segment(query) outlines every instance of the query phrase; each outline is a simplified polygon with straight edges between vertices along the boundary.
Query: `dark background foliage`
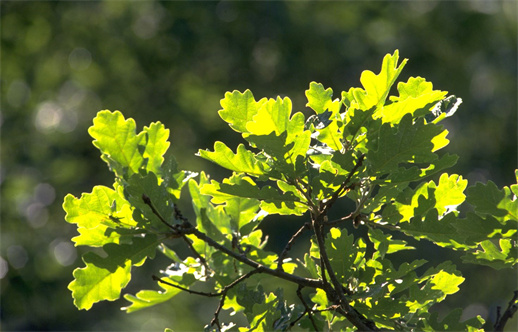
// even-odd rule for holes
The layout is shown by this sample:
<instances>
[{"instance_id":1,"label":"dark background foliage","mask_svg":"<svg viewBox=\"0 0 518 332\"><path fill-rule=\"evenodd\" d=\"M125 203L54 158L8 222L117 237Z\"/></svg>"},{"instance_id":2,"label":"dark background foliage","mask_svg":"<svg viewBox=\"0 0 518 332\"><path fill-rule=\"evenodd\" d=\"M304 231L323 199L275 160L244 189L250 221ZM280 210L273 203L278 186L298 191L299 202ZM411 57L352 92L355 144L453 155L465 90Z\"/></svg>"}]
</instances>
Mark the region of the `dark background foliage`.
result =
<instances>
[{"instance_id":1,"label":"dark background foliage","mask_svg":"<svg viewBox=\"0 0 518 332\"><path fill-rule=\"evenodd\" d=\"M366 68L378 73L383 55L399 48L401 57L410 59L400 79L405 80L410 76L421 76L434 83L434 87L462 97L464 102L457 114L445 122L451 142L446 151L460 155L460 161L450 172L460 173L471 182L492 180L499 186L512 184L517 158L517 5L516 1L402 2L156 2L101 1L97 2L27 2L1 1L1 159L1 250L0 254L1 302L0 318L3 330L158 330L168 326L180 331L208 322L216 306L214 301L181 294L170 304L129 315L119 311L124 301L97 304L90 312L76 311L66 286L72 279L72 270L81 265L82 248L74 248L70 239L76 234L75 227L66 223L61 206L63 197L69 192L77 196L98 184L110 185L113 180L86 132L93 118L100 109L120 110L137 121L139 128L153 121L162 121L171 131L172 151L184 169L206 170L217 179L225 173L194 155L198 148L211 148L215 140L222 140L235 147L241 138L218 118L219 101L226 91L251 89L257 98L289 95L293 99L294 111L306 111L304 92L310 81L316 81L334 89L336 95L352 86L359 86L360 72ZM448 298L452 301L435 309L445 314L455 307L464 307L464 318L478 314L494 319L496 305L505 305L516 287L516 271L495 271L481 267L464 265L460 267L467 279L460 293ZM263 227L270 237L272 251L282 246L289 236L303 221L270 217ZM426 251L415 251L402 259L424 257L434 263L447 258L459 263L458 255L419 242ZM129 291L154 287L149 275L167 261L156 258L148 268L138 270ZM189 203L186 199L181 208L188 214Z\"/></svg>"}]
</instances>

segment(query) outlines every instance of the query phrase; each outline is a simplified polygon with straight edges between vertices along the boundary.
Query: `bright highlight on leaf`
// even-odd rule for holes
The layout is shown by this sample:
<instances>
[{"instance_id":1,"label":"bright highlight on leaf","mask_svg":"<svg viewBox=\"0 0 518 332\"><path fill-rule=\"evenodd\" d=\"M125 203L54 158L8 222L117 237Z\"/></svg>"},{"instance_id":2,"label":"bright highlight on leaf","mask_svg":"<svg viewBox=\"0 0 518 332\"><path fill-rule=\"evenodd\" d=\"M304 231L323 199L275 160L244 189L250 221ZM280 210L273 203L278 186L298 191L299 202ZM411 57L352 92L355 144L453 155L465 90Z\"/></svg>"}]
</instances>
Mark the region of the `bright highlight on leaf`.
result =
<instances>
[{"instance_id":1,"label":"bright highlight on leaf","mask_svg":"<svg viewBox=\"0 0 518 332\"><path fill-rule=\"evenodd\" d=\"M461 175L441 173L456 163L458 156L439 152L448 144L447 131L437 123L454 114L463 100L434 88L432 83L421 77L411 77L405 82L395 83L407 61L396 52L385 56L379 74L366 70L360 76L361 87L352 87L333 96L333 90L313 81L305 92L309 117L296 109L289 97L262 98L257 101L250 90L227 92L221 102L220 117L244 139L235 148L217 140L212 151L200 149L197 156L233 172L227 179L212 178L207 174L180 170L174 156L167 154L169 131L161 122L152 123L138 132L134 119L125 119L121 112L100 111L88 131L114 176L113 186L98 186L78 197L68 194L63 203L66 222L77 225L79 235L73 238L75 245L96 248L82 256L84 266L75 270L69 288L77 308L88 310L98 301L118 299L131 280L133 269L154 258L157 249L171 262L148 277L149 289L123 295L129 303L123 309L130 313L173 300L182 292L215 300L214 311L205 331L321 330L352 331L400 330L409 331L459 330L478 331L485 324L481 316L460 322L462 311L455 309L441 320L429 311L431 307L457 292L465 279L450 261L432 267L425 259L405 261L402 252L413 249L421 256L421 240L462 252L462 262L500 269L517 267L518 183L500 189L492 182L470 186ZM223 322L221 311L241 317L234 322ZM286 234L267 234L272 225ZM295 247L306 252L299 256L292 253ZM268 244L269 235L282 243ZM260 227L264 219L269 219L270 227Z\"/></svg>"}]
</instances>

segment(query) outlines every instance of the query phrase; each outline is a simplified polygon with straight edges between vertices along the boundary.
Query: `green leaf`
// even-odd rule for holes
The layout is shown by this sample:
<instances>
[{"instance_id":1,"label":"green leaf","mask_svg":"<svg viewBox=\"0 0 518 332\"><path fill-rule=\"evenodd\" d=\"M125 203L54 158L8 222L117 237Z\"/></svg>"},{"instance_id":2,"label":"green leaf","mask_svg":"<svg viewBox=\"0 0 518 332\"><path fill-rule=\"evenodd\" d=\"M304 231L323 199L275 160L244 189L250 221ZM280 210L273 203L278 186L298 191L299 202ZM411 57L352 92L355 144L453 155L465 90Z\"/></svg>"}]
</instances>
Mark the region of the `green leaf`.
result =
<instances>
[{"instance_id":1,"label":"green leaf","mask_svg":"<svg viewBox=\"0 0 518 332\"><path fill-rule=\"evenodd\" d=\"M166 189L174 198L175 202L180 199L181 191L184 185L187 184L190 179L195 177L199 174L195 172L183 171L179 170L176 160L172 155L166 161L162 176L164 181L162 185L166 188Z\"/></svg>"},{"instance_id":2,"label":"green leaf","mask_svg":"<svg viewBox=\"0 0 518 332\"><path fill-rule=\"evenodd\" d=\"M390 172L397 169L398 165L402 163L430 163L434 161L438 158L434 152L434 145L431 141L443 132L442 128L435 125L425 124L423 119L418 119L413 124L411 115L408 114L403 117L398 127L392 128L390 124L383 124L377 136L368 136L369 141L367 144L368 149L366 161L371 165L370 169L372 174L380 173L382 174Z\"/></svg>"},{"instance_id":3,"label":"green leaf","mask_svg":"<svg viewBox=\"0 0 518 332\"><path fill-rule=\"evenodd\" d=\"M311 108L318 114L323 113L331 108L333 104L332 98L333 92L332 88L325 89L323 85L315 82L311 82L308 90L305 91L308 102L306 106Z\"/></svg>"},{"instance_id":4,"label":"green leaf","mask_svg":"<svg viewBox=\"0 0 518 332\"><path fill-rule=\"evenodd\" d=\"M447 261L438 266L430 269L424 273L420 280L409 288L409 295L407 305L411 312L428 311L431 305L443 301L447 296L455 293L459 290L458 286L465 280L455 268L455 267L451 262ZM421 283L426 281L425 286L420 286Z\"/></svg>"},{"instance_id":5,"label":"green leaf","mask_svg":"<svg viewBox=\"0 0 518 332\"><path fill-rule=\"evenodd\" d=\"M210 235L212 237L217 241L224 239L223 234L232 234L237 231L237 224L232 224L229 216L225 214L222 208L217 208L210 203L211 196L202 194L201 188L210 182L203 171L200 176L200 181L198 185L194 180L189 180L189 189L192 200L193 206L196 216L197 227L200 231Z\"/></svg>"},{"instance_id":6,"label":"green leaf","mask_svg":"<svg viewBox=\"0 0 518 332\"><path fill-rule=\"evenodd\" d=\"M345 121L344 134L345 138L349 139L352 144L356 144L356 137L359 135L362 128L366 131L366 129L373 120L372 116L375 110L375 107L365 110L361 109L350 106L345 114L344 123Z\"/></svg>"},{"instance_id":7,"label":"green leaf","mask_svg":"<svg viewBox=\"0 0 518 332\"><path fill-rule=\"evenodd\" d=\"M274 132L263 135L249 135L246 139L255 147L264 151L268 155L269 159L273 161L274 169L277 170L276 166L282 167L281 172L287 172L293 169L289 162L291 160L289 154L296 142L287 143L287 132L284 132L278 135Z\"/></svg>"},{"instance_id":8,"label":"green leaf","mask_svg":"<svg viewBox=\"0 0 518 332\"><path fill-rule=\"evenodd\" d=\"M424 179L439 172L451 167L455 165L458 159L458 155L453 155L446 153L437 160L432 163L426 168L422 168L414 166L408 168L400 167L395 171L389 174L388 174L387 178L373 181L373 183L390 183L394 184L408 182L413 182Z\"/></svg>"},{"instance_id":9,"label":"green leaf","mask_svg":"<svg viewBox=\"0 0 518 332\"><path fill-rule=\"evenodd\" d=\"M398 225L405 234L412 236L418 239L427 239L435 243L440 246L446 247L461 248L467 249L473 245L472 241L467 242L467 234L458 233L460 232L453 225L457 218L454 213L448 213L440 219L437 212L434 208L428 212L423 220L413 220L409 223L402 223Z\"/></svg>"},{"instance_id":10,"label":"green leaf","mask_svg":"<svg viewBox=\"0 0 518 332\"><path fill-rule=\"evenodd\" d=\"M380 107L379 106L383 105L390 91L390 89L403 69L408 59L404 59L398 67L399 53L397 49L393 55L388 54L384 57L380 73L377 75L368 70L362 72L360 80L365 90L363 91L353 91L354 95L359 104L361 109L369 109L374 106Z\"/></svg>"},{"instance_id":11,"label":"green leaf","mask_svg":"<svg viewBox=\"0 0 518 332\"><path fill-rule=\"evenodd\" d=\"M163 156L171 143L168 142L169 132L160 122L153 123L148 127L144 127L143 131L137 134L135 121L131 118L126 120L122 114L118 111L112 112L105 110L99 112L93 121L93 125L89 128L88 132L94 139L93 144L100 150L102 154L101 158L107 163L112 171L119 177L128 177L138 172L143 167L146 171L161 174L161 166L164 160Z\"/></svg>"},{"instance_id":12,"label":"green leaf","mask_svg":"<svg viewBox=\"0 0 518 332\"><path fill-rule=\"evenodd\" d=\"M137 311L166 302L183 291L181 289L162 283L158 282L159 287L163 289L159 291L153 290L141 290L136 295L126 294L123 296L127 301L131 302L127 307L120 308L128 313ZM195 277L184 268L176 271L174 275L162 278L163 281L178 285L187 288L196 281Z\"/></svg>"},{"instance_id":13,"label":"green leaf","mask_svg":"<svg viewBox=\"0 0 518 332\"><path fill-rule=\"evenodd\" d=\"M118 111L112 112L106 110L98 113L93 121L94 125L89 128L88 133L95 139L93 143L102 153L102 159L107 162L113 172L120 177L128 176L138 172L144 161L144 158L140 149L145 139L145 133L136 134L136 125L133 119L124 119L123 115Z\"/></svg>"},{"instance_id":14,"label":"green leaf","mask_svg":"<svg viewBox=\"0 0 518 332\"><path fill-rule=\"evenodd\" d=\"M505 187L500 191L495 184L491 180L486 184L478 183L474 186L467 189L467 202L475 206L475 212L482 215L492 215L503 221L508 219L518 221L518 201L516 198L516 194L513 194L509 188Z\"/></svg>"},{"instance_id":15,"label":"green leaf","mask_svg":"<svg viewBox=\"0 0 518 332\"><path fill-rule=\"evenodd\" d=\"M394 253L403 250L412 250L416 248L408 246L406 241L402 240L398 240L392 239L392 235L384 234L380 229L374 229L370 228L368 232L370 240L374 243L374 249L377 250L375 258L378 254L381 259L383 259L387 253L388 254Z\"/></svg>"},{"instance_id":16,"label":"green leaf","mask_svg":"<svg viewBox=\"0 0 518 332\"><path fill-rule=\"evenodd\" d=\"M73 274L76 279L70 283L68 287L72 292L74 303L78 308L87 310L91 308L94 303L104 300L112 301L119 298L121 290L127 285L131 278L131 266L134 265L138 266L143 264L147 257L154 258L155 250L159 242L155 236L148 236L144 238L135 238L132 244L117 245L112 243L106 244L103 248L108 255L105 259L90 251L82 257L87 267L76 269Z\"/></svg>"},{"instance_id":17,"label":"green leaf","mask_svg":"<svg viewBox=\"0 0 518 332\"><path fill-rule=\"evenodd\" d=\"M438 322L438 313L436 312L432 313L429 318L428 322L432 328L436 331L468 331L470 327L477 329L481 329L485 321L479 316L470 319L460 323L460 321L463 311L461 308L456 308L449 313L442 321Z\"/></svg>"},{"instance_id":18,"label":"green leaf","mask_svg":"<svg viewBox=\"0 0 518 332\"><path fill-rule=\"evenodd\" d=\"M311 133L309 130L305 130L305 118L303 113L297 111L291 118L288 124L287 130L288 134L286 141L288 145L293 142L294 144L289 154L290 159L292 164L294 164L298 156L302 156L305 157L309 148L311 139Z\"/></svg>"},{"instance_id":19,"label":"green leaf","mask_svg":"<svg viewBox=\"0 0 518 332\"><path fill-rule=\"evenodd\" d=\"M139 174L135 174L129 178L127 185L124 191L126 197L137 210L134 214L135 219L139 213L138 219L140 225L146 228L149 226L154 229L169 230L147 204L143 200L144 195L150 199L151 203L165 221L171 224L176 221L174 213L174 198L164 186L159 184L159 180L154 173L148 173L143 176Z\"/></svg>"},{"instance_id":20,"label":"green leaf","mask_svg":"<svg viewBox=\"0 0 518 332\"><path fill-rule=\"evenodd\" d=\"M317 139L328 146L332 149L340 151L343 146L341 140L343 135L337 122L340 117L338 116L342 102L338 99L332 101L332 88L324 89L323 85L319 83L311 82L310 87L306 92L308 102L306 106L311 107L317 114L318 117L326 112L330 112L329 119L325 126L316 126L315 128L318 132Z\"/></svg>"},{"instance_id":21,"label":"green leaf","mask_svg":"<svg viewBox=\"0 0 518 332\"><path fill-rule=\"evenodd\" d=\"M518 264L518 245L515 239L500 239L497 246L493 240L485 240L480 243L480 248L483 250L478 250L472 253L469 253L462 257L463 262L489 266L496 269L511 268L517 264Z\"/></svg>"},{"instance_id":22,"label":"green leaf","mask_svg":"<svg viewBox=\"0 0 518 332\"><path fill-rule=\"evenodd\" d=\"M282 295L279 296L274 293L270 293L259 303L253 303L251 315L248 316L250 328L240 328L239 331L251 331L255 330L260 331L285 330L286 320L289 324L289 315L287 312L287 307L282 299ZM279 291L275 293L283 293Z\"/></svg>"},{"instance_id":23,"label":"green leaf","mask_svg":"<svg viewBox=\"0 0 518 332\"><path fill-rule=\"evenodd\" d=\"M292 109L292 104L290 99L286 97L282 99L278 96L277 99L270 99L262 104L257 113L253 118L253 122L248 122L246 126L247 132L254 135L267 135L273 132L277 135L279 135L287 130L289 120Z\"/></svg>"},{"instance_id":24,"label":"green leaf","mask_svg":"<svg viewBox=\"0 0 518 332\"><path fill-rule=\"evenodd\" d=\"M415 221L420 216L424 216L430 209L435 208L440 216L450 211L456 211L456 207L464 201L465 197L463 193L467 185L467 180L463 180L461 176L455 174L450 176L444 172L441 176L437 185L432 181L422 184L415 189L410 202L396 202L394 205L402 216L400 222L408 222L413 218ZM409 189L405 194L411 193Z\"/></svg>"},{"instance_id":25,"label":"green leaf","mask_svg":"<svg viewBox=\"0 0 518 332\"><path fill-rule=\"evenodd\" d=\"M161 167L164 161L164 154L168 149L170 145L168 141L169 134L169 130L165 128L163 124L159 122L154 122L156 123L151 123L149 127L144 127L143 133L146 133L145 138L145 149L143 153L143 157L145 158L147 163L146 168L147 172L152 172L158 174L162 173Z\"/></svg>"},{"instance_id":26,"label":"green leaf","mask_svg":"<svg viewBox=\"0 0 518 332\"><path fill-rule=\"evenodd\" d=\"M423 78L419 77L410 77L406 83L400 82L398 85L399 97L391 97L390 99L392 103L383 107L376 115L382 118L383 123L389 122L390 123L397 124L405 114L409 114L413 115L426 114L430 112L430 108L443 98L448 93L444 91L434 90L432 83L428 82Z\"/></svg>"},{"instance_id":27,"label":"green leaf","mask_svg":"<svg viewBox=\"0 0 518 332\"><path fill-rule=\"evenodd\" d=\"M326 249L334 271L342 282L346 283L363 262L366 250L366 244L359 238L355 243L354 236L347 234L346 229L331 228L328 236L326 240Z\"/></svg>"},{"instance_id":28,"label":"green leaf","mask_svg":"<svg viewBox=\"0 0 518 332\"><path fill-rule=\"evenodd\" d=\"M261 99L260 101L256 102L251 91L247 90L243 93L236 91L226 93L225 98L221 100L221 105L223 109L219 111L220 117L230 125L232 129L238 132L245 133L247 132L246 126L248 122L250 122L257 113L262 104L266 102L266 98Z\"/></svg>"},{"instance_id":29,"label":"green leaf","mask_svg":"<svg viewBox=\"0 0 518 332\"><path fill-rule=\"evenodd\" d=\"M204 185L201 190L202 194L211 195L213 204L219 204L224 203L227 199L235 197L250 198L256 199L261 201L261 208L265 211L271 214L277 213L290 215L288 214L300 215L307 211L308 207L302 203L299 197L291 192L280 193L274 188L268 185L259 188L255 182L249 177L243 176L240 182L233 183L227 182L219 183L213 180L210 184Z\"/></svg>"},{"instance_id":30,"label":"green leaf","mask_svg":"<svg viewBox=\"0 0 518 332\"><path fill-rule=\"evenodd\" d=\"M199 150L198 155L223 167L233 171L246 173L251 175L258 176L267 174L269 166L257 158L255 154L250 151L242 144L239 145L235 154L224 143L217 141L214 146L214 152L203 150Z\"/></svg>"},{"instance_id":31,"label":"green leaf","mask_svg":"<svg viewBox=\"0 0 518 332\"><path fill-rule=\"evenodd\" d=\"M96 186L91 193L83 193L79 199L70 194L65 197L63 207L66 213L65 220L70 223L77 224L79 235L73 238L76 246L81 245L87 245L95 247L102 246L107 243L119 243L128 242L132 234L129 230L138 224L132 219L132 211L128 202L112 189L102 186Z\"/></svg>"}]
</instances>

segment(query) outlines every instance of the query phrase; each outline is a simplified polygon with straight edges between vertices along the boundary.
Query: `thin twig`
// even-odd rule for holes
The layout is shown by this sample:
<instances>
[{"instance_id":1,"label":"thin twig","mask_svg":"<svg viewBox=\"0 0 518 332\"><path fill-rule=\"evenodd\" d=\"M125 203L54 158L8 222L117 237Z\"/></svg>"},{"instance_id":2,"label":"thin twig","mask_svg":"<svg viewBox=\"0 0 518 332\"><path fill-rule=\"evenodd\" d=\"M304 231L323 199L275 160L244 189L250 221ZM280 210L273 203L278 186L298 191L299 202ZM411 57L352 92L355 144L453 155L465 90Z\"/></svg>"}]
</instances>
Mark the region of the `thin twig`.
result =
<instances>
[{"instance_id":1,"label":"thin twig","mask_svg":"<svg viewBox=\"0 0 518 332\"><path fill-rule=\"evenodd\" d=\"M311 188L309 185L306 191L304 189L299 182L302 180L296 179L292 182L299 192L301 192L306 199L309 207L310 207L311 211L316 211L317 208L314 203L311 196Z\"/></svg>"},{"instance_id":2,"label":"thin twig","mask_svg":"<svg viewBox=\"0 0 518 332\"><path fill-rule=\"evenodd\" d=\"M152 203L150 198L147 195L143 194L142 196L142 200L143 200L145 204L149 206L154 214L158 217L159 220L169 228L176 232L177 231L175 227L171 225L167 222L164 219L160 214L155 208Z\"/></svg>"},{"instance_id":3,"label":"thin twig","mask_svg":"<svg viewBox=\"0 0 518 332\"><path fill-rule=\"evenodd\" d=\"M323 284L320 280L301 277L296 275L268 268L259 263L233 251L222 245L217 242L191 225L187 219L183 217L183 224L172 226L165 222L158 212L153 206L149 197L143 194L143 199L146 204L152 208L153 213L174 231L174 234L181 235L193 234L194 235L212 247L217 249L231 257L245 264L263 272L306 287L317 288L322 288Z\"/></svg>"},{"instance_id":4,"label":"thin twig","mask_svg":"<svg viewBox=\"0 0 518 332\"><path fill-rule=\"evenodd\" d=\"M312 309L308 306L303 297L301 291L303 287L299 285L296 292L297 295L305 308L305 310L304 314L292 323L291 326L294 326L297 321L300 320L307 312L308 317L313 325L314 331L318 331L318 328L315 321L314 320L312 312Z\"/></svg>"},{"instance_id":5,"label":"thin twig","mask_svg":"<svg viewBox=\"0 0 518 332\"><path fill-rule=\"evenodd\" d=\"M152 275L153 280L154 280L169 286L174 287L183 291L185 291L191 294L194 294L209 297L215 297L219 296L223 293L222 292L216 293L210 293L195 291L189 289L179 285L174 284L170 282L166 281L161 278L154 275Z\"/></svg>"},{"instance_id":6,"label":"thin twig","mask_svg":"<svg viewBox=\"0 0 518 332\"><path fill-rule=\"evenodd\" d=\"M277 270L282 270L283 272L283 266L282 268L284 258L286 257L294 242L303 232L305 230L311 227L311 223L307 222L290 238L284 249L279 256L277 266Z\"/></svg>"},{"instance_id":7,"label":"thin twig","mask_svg":"<svg viewBox=\"0 0 518 332\"><path fill-rule=\"evenodd\" d=\"M330 221L325 222L325 226L331 226L347 220L354 218L355 212L353 212L349 214L348 215L341 218Z\"/></svg>"},{"instance_id":8,"label":"thin twig","mask_svg":"<svg viewBox=\"0 0 518 332\"><path fill-rule=\"evenodd\" d=\"M317 288L323 288L323 285L321 281L316 279L305 278L292 274L268 268L257 262L235 252L220 244L195 228L189 228L180 230L186 234L192 234L205 242L209 245L217 249L239 261L256 269L258 269L267 274L269 274L280 278L306 287Z\"/></svg>"},{"instance_id":9,"label":"thin twig","mask_svg":"<svg viewBox=\"0 0 518 332\"><path fill-rule=\"evenodd\" d=\"M204 257L201 256L196 250L193 245L190 241L185 234L180 235L189 248L193 253L199 260L204 267L205 267L207 275L208 275L209 271L211 271L213 270L209 267L207 262Z\"/></svg>"},{"instance_id":10,"label":"thin twig","mask_svg":"<svg viewBox=\"0 0 518 332\"><path fill-rule=\"evenodd\" d=\"M322 214L326 215L329 210L331 207L341 194L348 189L352 189L352 188L357 185L353 183L354 184L349 185L349 183L351 179L354 174L362 164L366 154L362 154L359 158L355 165L350 172L347 177L339 188L335 191L330 199L326 201L324 206L322 210L321 211Z\"/></svg>"},{"instance_id":11,"label":"thin twig","mask_svg":"<svg viewBox=\"0 0 518 332\"><path fill-rule=\"evenodd\" d=\"M150 207L152 211L159 220L173 230L175 235L178 235L178 228L166 222L164 218L161 215L156 209L152 203L150 198L144 194L142 196L144 203ZM195 257L199 259L201 263L205 268L207 272L211 270L206 261L195 249L192 244L187 237L183 234L179 234L192 252L195 256ZM182 221L184 225L189 221L182 215L180 211L176 205L174 205L175 218Z\"/></svg>"},{"instance_id":12,"label":"thin twig","mask_svg":"<svg viewBox=\"0 0 518 332\"><path fill-rule=\"evenodd\" d=\"M325 246L322 228L325 218L325 214L320 214L316 216L313 216L313 227L319 248L321 260L322 276L325 276L326 269L331 280L332 286L334 288L326 287L324 289L333 302L340 304L340 307L336 309L341 313L354 325L361 331L375 331L379 330L375 325L360 313L353 308L346 299L342 284L338 279L331 265Z\"/></svg>"},{"instance_id":13,"label":"thin twig","mask_svg":"<svg viewBox=\"0 0 518 332\"><path fill-rule=\"evenodd\" d=\"M503 331L506 324L508 320L512 318L512 317L518 310L518 290L514 291L514 295L512 299L509 301L507 309L506 309L501 317L500 318L499 312L500 314L500 307L497 307L498 315L497 319L494 326L496 332L497 331Z\"/></svg>"},{"instance_id":14,"label":"thin twig","mask_svg":"<svg viewBox=\"0 0 518 332\"><path fill-rule=\"evenodd\" d=\"M259 273L260 271L256 269L249 272L235 280L230 284L224 287L223 291L221 293L221 298L218 306L214 314L214 318L211 321L211 326L215 325L217 326L220 331L221 327L219 323L219 314L222 309L223 306L225 301L227 292L233 287L237 285L239 283L248 278L254 274Z\"/></svg>"}]
</instances>

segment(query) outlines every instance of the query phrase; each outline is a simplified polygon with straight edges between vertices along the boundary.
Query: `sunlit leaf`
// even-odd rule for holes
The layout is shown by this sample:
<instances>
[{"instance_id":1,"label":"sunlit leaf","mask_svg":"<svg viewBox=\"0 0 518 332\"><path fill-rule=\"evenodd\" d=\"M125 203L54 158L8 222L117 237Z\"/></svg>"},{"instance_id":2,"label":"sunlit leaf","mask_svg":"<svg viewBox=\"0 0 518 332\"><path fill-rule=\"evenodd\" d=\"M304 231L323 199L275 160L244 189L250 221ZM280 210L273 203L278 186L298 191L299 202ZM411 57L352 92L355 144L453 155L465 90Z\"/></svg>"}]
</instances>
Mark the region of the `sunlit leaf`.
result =
<instances>
[{"instance_id":1,"label":"sunlit leaf","mask_svg":"<svg viewBox=\"0 0 518 332\"><path fill-rule=\"evenodd\" d=\"M252 175L258 176L266 174L269 167L265 163L260 160L241 143L238 147L236 153L233 153L231 149L227 147L224 143L217 141L214 146L214 152L203 150L199 150L198 155L223 167L233 171L242 172Z\"/></svg>"},{"instance_id":2,"label":"sunlit leaf","mask_svg":"<svg viewBox=\"0 0 518 332\"><path fill-rule=\"evenodd\" d=\"M256 102L251 91L247 90L243 93L238 91L228 92L225 94L225 98L221 100L221 106L224 108L218 112L221 118L230 124L231 128L239 132L243 133L247 132L246 126L248 122L250 122L257 113L261 105L266 102L266 98L261 99L259 102Z\"/></svg>"},{"instance_id":3,"label":"sunlit leaf","mask_svg":"<svg viewBox=\"0 0 518 332\"><path fill-rule=\"evenodd\" d=\"M381 128L377 137L372 137L367 145L369 149L366 160L371 164L371 169L373 173L386 173L395 170L400 163L429 163L434 161L438 158L436 154L432 152L434 146L431 141L443 131L442 128L432 125L426 125L423 119L419 119L412 123L412 117L408 114L403 117L397 128L392 128L390 124L384 124Z\"/></svg>"},{"instance_id":4,"label":"sunlit leaf","mask_svg":"<svg viewBox=\"0 0 518 332\"><path fill-rule=\"evenodd\" d=\"M105 300L113 301L119 298L121 290L127 285L131 278L131 265L140 266L147 257L153 258L158 244L156 236L149 236L145 238L135 238L132 244L118 245L112 243L106 244L103 248L107 255L105 259L92 252L87 253L82 257L87 267L76 269L74 273L75 280L69 284L69 288L72 292L74 303L79 309L90 309L93 304L100 301Z\"/></svg>"}]
</instances>

